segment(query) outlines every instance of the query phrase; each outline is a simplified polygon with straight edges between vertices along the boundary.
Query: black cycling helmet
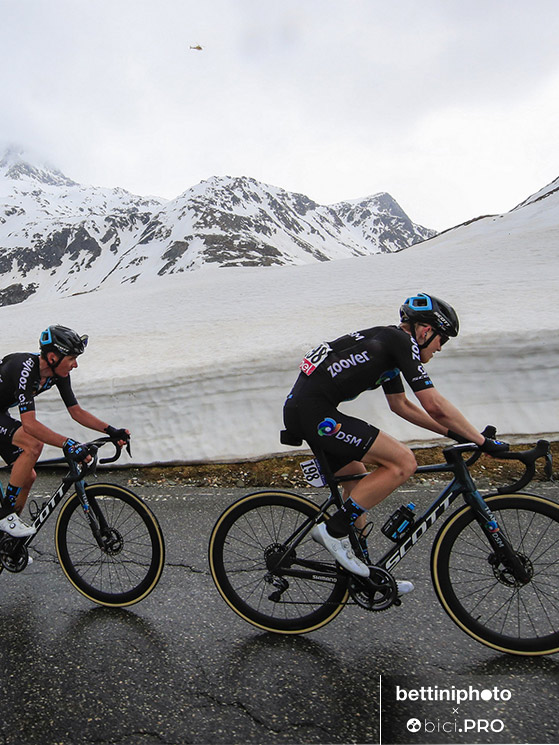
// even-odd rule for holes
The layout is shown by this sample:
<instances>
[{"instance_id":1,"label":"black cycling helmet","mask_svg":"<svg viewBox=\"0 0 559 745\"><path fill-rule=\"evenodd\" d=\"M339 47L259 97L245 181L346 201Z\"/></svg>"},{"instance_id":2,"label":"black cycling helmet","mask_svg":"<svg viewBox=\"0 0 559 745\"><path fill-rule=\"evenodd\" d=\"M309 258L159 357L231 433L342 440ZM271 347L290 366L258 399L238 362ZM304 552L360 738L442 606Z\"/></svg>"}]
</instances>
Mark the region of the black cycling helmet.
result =
<instances>
[{"instance_id":1,"label":"black cycling helmet","mask_svg":"<svg viewBox=\"0 0 559 745\"><path fill-rule=\"evenodd\" d=\"M88 335L80 335L72 329L58 325L51 325L46 330L41 333L39 343L41 351L44 357L48 352L53 351L57 352L64 356L70 355L75 356L81 355L85 350L88 340Z\"/></svg>"},{"instance_id":2,"label":"black cycling helmet","mask_svg":"<svg viewBox=\"0 0 559 745\"><path fill-rule=\"evenodd\" d=\"M423 323L431 325L435 331L445 337L456 337L459 332L459 319L454 309L448 303L433 296L422 293L418 293L417 295L409 297L405 300L400 309L400 318L402 322L407 322L413 325L417 323Z\"/></svg>"}]
</instances>

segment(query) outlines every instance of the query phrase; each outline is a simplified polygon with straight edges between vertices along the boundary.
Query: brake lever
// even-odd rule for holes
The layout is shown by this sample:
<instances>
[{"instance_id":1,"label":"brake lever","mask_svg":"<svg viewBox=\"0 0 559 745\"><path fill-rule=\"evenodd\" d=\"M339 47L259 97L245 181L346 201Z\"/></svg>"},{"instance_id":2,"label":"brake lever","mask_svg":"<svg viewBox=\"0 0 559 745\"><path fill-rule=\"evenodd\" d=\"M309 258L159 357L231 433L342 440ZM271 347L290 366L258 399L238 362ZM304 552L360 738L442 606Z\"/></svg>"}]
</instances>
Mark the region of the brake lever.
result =
<instances>
[{"instance_id":1,"label":"brake lever","mask_svg":"<svg viewBox=\"0 0 559 745\"><path fill-rule=\"evenodd\" d=\"M93 456L93 460L91 465L87 464L88 466L88 473L94 478L98 477L97 476L96 471L97 473L97 468L99 461L97 454L97 448L96 451L94 455Z\"/></svg>"},{"instance_id":2,"label":"brake lever","mask_svg":"<svg viewBox=\"0 0 559 745\"><path fill-rule=\"evenodd\" d=\"M544 469L544 473L550 481L553 477L553 456L550 450L545 457Z\"/></svg>"}]
</instances>

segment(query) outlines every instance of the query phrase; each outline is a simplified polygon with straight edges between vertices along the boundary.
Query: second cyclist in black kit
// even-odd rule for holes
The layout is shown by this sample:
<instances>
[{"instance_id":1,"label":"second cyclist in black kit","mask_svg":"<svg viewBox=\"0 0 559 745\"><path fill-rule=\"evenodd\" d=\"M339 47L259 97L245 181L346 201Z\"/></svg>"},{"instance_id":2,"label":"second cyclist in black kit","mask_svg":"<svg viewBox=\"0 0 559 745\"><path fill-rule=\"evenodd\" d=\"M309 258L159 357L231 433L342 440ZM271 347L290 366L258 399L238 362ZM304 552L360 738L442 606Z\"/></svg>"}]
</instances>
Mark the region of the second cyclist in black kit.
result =
<instances>
[{"instance_id":1,"label":"second cyclist in black kit","mask_svg":"<svg viewBox=\"0 0 559 745\"><path fill-rule=\"evenodd\" d=\"M307 354L300 367L301 372L284 405L284 423L289 432L324 451L332 471L338 475L365 473L368 465L377 466L372 472L358 481L349 482L344 489L345 502L342 508L326 522L314 527L311 536L326 548L346 570L368 577L369 569L354 553L348 538L350 525L364 526L365 512L383 500L415 472L417 464L411 449L373 425L340 411L338 407L342 402L353 399L366 390L382 387L391 410L413 424L459 441L476 443L491 454L508 449L508 444L487 439L462 415L460 411L437 391L424 367L449 339L458 335L459 325L457 314L449 304L433 296L420 293L407 299L400 308L400 326L379 326L352 333L320 345ZM409 400L405 393L402 376L418 399L420 406ZM401 594L413 590L412 582L400 581L398 585Z\"/></svg>"},{"instance_id":2,"label":"second cyclist in black kit","mask_svg":"<svg viewBox=\"0 0 559 745\"><path fill-rule=\"evenodd\" d=\"M53 386L57 388L70 416L81 425L96 431L107 433L120 447L129 440L129 430L112 427L80 406L73 392L69 374L78 366L77 359L85 350L88 339L86 335L81 336L72 329L58 325L51 325L40 335L40 353L12 353L0 360L0 455L11 468L10 480L4 495L0 492L0 530L16 538L23 538L36 532L35 528L24 523L19 516L26 502L30 490L36 477L35 466L44 444L62 448L67 458L77 461L86 460L89 456L87 446L52 430L37 419L35 409L35 397ZM20 420L13 417L7 409L18 406Z\"/></svg>"}]
</instances>

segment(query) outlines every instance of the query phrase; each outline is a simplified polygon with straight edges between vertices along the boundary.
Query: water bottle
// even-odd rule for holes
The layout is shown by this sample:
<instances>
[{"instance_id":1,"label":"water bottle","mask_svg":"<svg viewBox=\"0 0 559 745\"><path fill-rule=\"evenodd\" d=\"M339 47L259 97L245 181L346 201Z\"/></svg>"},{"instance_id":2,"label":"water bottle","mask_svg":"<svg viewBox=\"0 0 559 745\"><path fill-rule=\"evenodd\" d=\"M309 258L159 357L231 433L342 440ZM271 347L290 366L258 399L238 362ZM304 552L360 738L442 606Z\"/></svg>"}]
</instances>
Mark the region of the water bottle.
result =
<instances>
[{"instance_id":1,"label":"water bottle","mask_svg":"<svg viewBox=\"0 0 559 745\"><path fill-rule=\"evenodd\" d=\"M411 502L406 505L403 505L396 510L381 528L381 532L391 540L397 542L411 530L415 520L415 504Z\"/></svg>"}]
</instances>

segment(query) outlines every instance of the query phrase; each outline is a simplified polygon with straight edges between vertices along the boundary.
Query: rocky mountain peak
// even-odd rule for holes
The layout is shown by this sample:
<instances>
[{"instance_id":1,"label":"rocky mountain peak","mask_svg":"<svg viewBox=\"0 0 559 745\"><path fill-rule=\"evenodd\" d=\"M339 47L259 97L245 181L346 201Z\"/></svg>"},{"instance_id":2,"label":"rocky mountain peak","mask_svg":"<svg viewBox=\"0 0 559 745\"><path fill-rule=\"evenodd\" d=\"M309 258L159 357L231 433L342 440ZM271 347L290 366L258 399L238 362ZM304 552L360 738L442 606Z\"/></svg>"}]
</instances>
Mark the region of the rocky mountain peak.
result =
<instances>
[{"instance_id":1,"label":"rocky mountain peak","mask_svg":"<svg viewBox=\"0 0 559 745\"><path fill-rule=\"evenodd\" d=\"M255 267L303 264L402 250L436 233L413 223L391 195L383 193L359 200L321 206L307 196L264 183L247 176L214 176L188 189L173 200L138 197L120 188L108 189L78 185L56 169L40 164L16 149L8 149L0 160L0 177L4 177L0 202L0 305L20 302L31 296L36 297L92 292L103 286L137 282L153 283L160 276L213 267Z\"/></svg>"},{"instance_id":2,"label":"rocky mountain peak","mask_svg":"<svg viewBox=\"0 0 559 745\"><path fill-rule=\"evenodd\" d=\"M0 176L17 181L34 181L38 183L53 186L77 186L77 183L65 176L61 171L47 164L39 164L37 158L27 153L22 149L16 146L8 146L0 159Z\"/></svg>"}]
</instances>

